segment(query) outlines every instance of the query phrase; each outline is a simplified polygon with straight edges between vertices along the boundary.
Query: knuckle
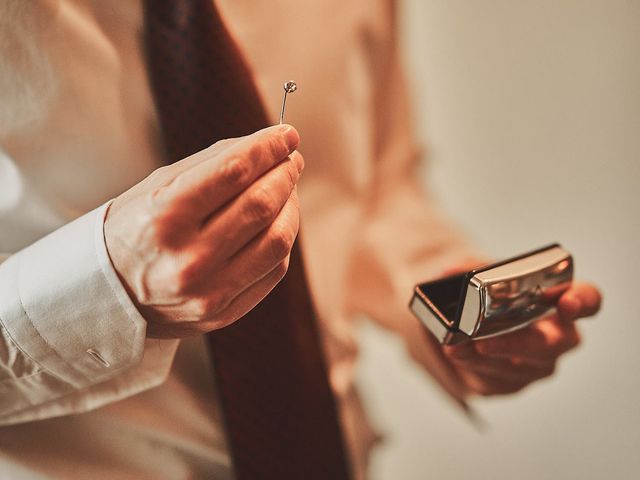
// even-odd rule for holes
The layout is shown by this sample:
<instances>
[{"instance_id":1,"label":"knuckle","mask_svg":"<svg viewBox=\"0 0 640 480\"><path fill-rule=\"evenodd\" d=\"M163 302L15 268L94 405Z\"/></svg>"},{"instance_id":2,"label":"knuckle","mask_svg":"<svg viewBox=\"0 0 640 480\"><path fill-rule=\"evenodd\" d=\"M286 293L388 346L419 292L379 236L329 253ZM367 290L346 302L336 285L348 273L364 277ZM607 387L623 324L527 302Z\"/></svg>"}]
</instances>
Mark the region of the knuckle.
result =
<instances>
[{"instance_id":1,"label":"knuckle","mask_svg":"<svg viewBox=\"0 0 640 480\"><path fill-rule=\"evenodd\" d=\"M234 143L234 141L236 140L227 138L228 139L222 139L217 141L208 148L213 152L211 153L221 150Z\"/></svg>"},{"instance_id":2,"label":"knuckle","mask_svg":"<svg viewBox=\"0 0 640 480\"><path fill-rule=\"evenodd\" d=\"M282 135L274 135L266 138L266 140L262 152L266 152L272 159L279 160L283 159L287 156L289 152L284 138Z\"/></svg>"},{"instance_id":3,"label":"knuckle","mask_svg":"<svg viewBox=\"0 0 640 480\"><path fill-rule=\"evenodd\" d=\"M530 381L519 381L521 382L516 382L506 385L505 385L498 389L495 393L503 395L509 394L513 394L519 392L523 390L530 385Z\"/></svg>"},{"instance_id":4,"label":"knuckle","mask_svg":"<svg viewBox=\"0 0 640 480\"><path fill-rule=\"evenodd\" d=\"M272 221L279 211L280 207L275 200L264 187L257 187L250 195L246 203L246 212L249 218L260 223L264 223Z\"/></svg>"},{"instance_id":5,"label":"knuckle","mask_svg":"<svg viewBox=\"0 0 640 480\"><path fill-rule=\"evenodd\" d=\"M580 333L576 328L573 335L574 347L578 347L581 343L582 342L582 338Z\"/></svg>"},{"instance_id":6,"label":"knuckle","mask_svg":"<svg viewBox=\"0 0 640 480\"><path fill-rule=\"evenodd\" d=\"M234 156L225 162L224 162L220 168L221 179L224 184L237 188L242 188L250 183L252 174L251 163L247 159L242 156Z\"/></svg>"},{"instance_id":7,"label":"knuckle","mask_svg":"<svg viewBox=\"0 0 640 480\"><path fill-rule=\"evenodd\" d=\"M596 287L591 286L593 293L593 297L588 305L589 309L589 313L594 315L601 309L603 301L602 294L598 291Z\"/></svg>"},{"instance_id":8,"label":"knuckle","mask_svg":"<svg viewBox=\"0 0 640 480\"><path fill-rule=\"evenodd\" d=\"M465 382L468 388L474 393L480 396L488 397L496 394L495 389L491 382L486 379L478 377L474 375L465 379Z\"/></svg>"},{"instance_id":9,"label":"knuckle","mask_svg":"<svg viewBox=\"0 0 640 480\"><path fill-rule=\"evenodd\" d=\"M299 178L299 174L295 165L292 161L288 161L286 168L286 180L289 191L292 191L297 183Z\"/></svg>"},{"instance_id":10,"label":"knuckle","mask_svg":"<svg viewBox=\"0 0 640 480\"><path fill-rule=\"evenodd\" d=\"M482 386L482 390L478 393L482 396L488 397L492 396L505 395L516 393L524 389L530 383L527 379L523 381L488 381Z\"/></svg>"},{"instance_id":11,"label":"knuckle","mask_svg":"<svg viewBox=\"0 0 640 480\"><path fill-rule=\"evenodd\" d=\"M153 186L149 191L148 195L149 201L149 205L152 205L153 210L157 210L157 209L165 204L167 200L163 196L166 190L166 186Z\"/></svg>"},{"instance_id":12,"label":"knuckle","mask_svg":"<svg viewBox=\"0 0 640 480\"><path fill-rule=\"evenodd\" d=\"M210 321L215 319L217 313L224 308L224 294L220 295L218 294L215 294L195 299L191 302L190 311L190 316L196 321Z\"/></svg>"},{"instance_id":13,"label":"knuckle","mask_svg":"<svg viewBox=\"0 0 640 480\"><path fill-rule=\"evenodd\" d=\"M228 326L235 322L238 319L226 313L217 315L213 318L200 323L199 325L200 333L203 334L209 333L213 331L219 330Z\"/></svg>"},{"instance_id":14,"label":"knuckle","mask_svg":"<svg viewBox=\"0 0 640 480\"><path fill-rule=\"evenodd\" d=\"M182 236L176 231L175 224L176 226L175 216L171 208L158 208L150 210L148 217L144 223L144 231L140 239L144 243L156 246L158 248L165 248L168 250L173 250L180 247Z\"/></svg>"},{"instance_id":15,"label":"knuckle","mask_svg":"<svg viewBox=\"0 0 640 480\"><path fill-rule=\"evenodd\" d=\"M274 272L278 278L278 281L284 277L288 271L289 261L288 256L287 259L279 263L276 268Z\"/></svg>"},{"instance_id":16,"label":"knuckle","mask_svg":"<svg viewBox=\"0 0 640 480\"><path fill-rule=\"evenodd\" d=\"M197 321L201 321L208 318L212 309L212 305L210 300L206 298L200 298L191 302L190 311L191 316Z\"/></svg>"},{"instance_id":17,"label":"knuckle","mask_svg":"<svg viewBox=\"0 0 640 480\"><path fill-rule=\"evenodd\" d=\"M269 234L269 242L272 254L274 259L279 260L283 259L289 255L293 246L295 239L295 233L288 228L276 228Z\"/></svg>"},{"instance_id":18,"label":"knuckle","mask_svg":"<svg viewBox=\"0 0 640 480\"><path fill-rule=\"evenodd\" d=\"M556 367L556 366L555 362L554 362L542 368L541 371L539 378L546 378L551 376L555 373Z\"/></svg>"},{"instance_id":19,"label":"knuckle","mask_svg":"<svg viewBox=\"0 0 640 480\"><path fill-rule=\"evenodd\" d=\"M200 255L194 255L190 258L182 262L182 264L176 267L177 271L175 278L175 289L177 294L180 296L190 294L196 284L205 262Z\"/></svg>"},{"instance_id":20,"label":"knuckle","mask_svg":"<svg viewBox=\"0 0 640 480\"><path fill-rule=\"evenodd\" d=\"M186 203L180 199L168 202L158 197L156 190L150 192L149 208L145 209L139 218L140 222L145 227L144 239L152 241L156 244L172 250L178 249L184 246L190 239L193 233L193 219L189 214L189 210L186 206ZM155 198L152 196L156 194Z\"/></svg>"},{"instance_id":21,"label":"knuckle","mask_svg":"<svg viewBox=\"0 0 640 480\"><path fill-rule=\"evenodd\" d=\"M479 352L479 345L482 340L475 342L465 342L455 345L446 345L443 347L443 351L448 358L454 362L459 362L470 359L477 359Z\"/></svg>"},{"instance_id":22,"label":"knuckle","mask_svg":"<svg viewBox=\"0 0 640 480\"><path fill-rule=\"evenodd\" d=\"M167 165L161 166L157 168L150 173L147 178L152 185L156 185L162 182L168 178L166 177L170 177L170 173L172 169Z\"/></svg>"},{"instance_id":23,"label":"knuckle","mask_svg":"<svg viewBox=\"0 0 640 480\"><path fill-rule=\"evenodd\" d=\"M285 139L282 135L275 135L271 134L263 137L249 146L248 153L250 158L257 162L273 163L284 159L289 153L289 151Z\"/></svg>"},{"instance_id":24,"label":"knuckle","mask_svg":"<svg viewBox=\"0 0 640 480\"><path fill-rule=\"evenodd\" d=\"M580 344L581 340L580 336L576 328L572 324L572 328L568 329L563 337L562 348L566 351L575 348Z\"/></svg>"},{"instance_id":25,"label":"knuckle","mask_svg":"<svg viewBox=\"0 0 640 480\"><path fill-rule=\"evenodd\" d=\"M181 297L186 297L201 292L205 289L209 290L213 284L222 283L225 289L227 286L225 282L214 282L213 279L217 278L216 274L219 270L220 264L215 254L214 249L199 247L180 252L173 256L169 269L174 268L173 282L175 291Z\"/></svg>"},{"instance_id":26,"label":"knuckle","mask_svg":"<svg viewBox=\"0 0 640 480\"><path fill-rule=\"evenodd\" d=\"M547 337L548 341L548 345L551 352L558 356L576 347L580 343L580 338L573 322L565 324L557 324L554 334Z\"/></svg>"},{"instance_id":27,"label":"knuckle","mask_svg":"<svg viewBox=\"0 0 640 480\"><path fill-rule=\"evenodd\" d=\"M499 390L490 384L482 383L476 387L475 393L483 397L490 397L495 396L499 394Z\"/></svg>"},{"instance_id":28,"label":"knuckle","mask_svg":"<svg viewBox=\"0 0 640 480\"><path fill-rule=\"evenodd\" d=\"M549 353L557 353L561 351L566 340L565 330L562 326L561 322L557 320L543 319L536 324L537 333L540 335L542 348Z\"/></svg>"},{"instance_id":29,"label":"knuckle","mask_svg":"<svg viewBox=\"0 0 640 480\"><path fill-rule=\"evenodd\" d=\"M163 233L170 228L168 225L171 221L171 211L167 208L151 208L147 213L147 218L144 222L144 233L146 238L152 241L157 242L163 238Z\"/></svg>"},{"instance_id":30,"label":"knuckle","mask_svg":"<svg viewBox=\"0 0 640 480\"><path fill-rule=\"evenodd\" d=\"M497 352L503 351L505 346L504 343L505 342L504 337L499 336L479 340L476 342L470 342L474 344L472 346L476 353L482 356L489 356L493 355Z\"/></svg>"},{"instance_id":31,"label":"knuckle","mask_svg":"<svg viewBox=\"0 0 640 480\"><path fill-rule=\"evenodd\" d=\"M304 156L299 152L296 150L290 154L290 156L293 161L293 162L297 164L297 167L300 173L304 170L305 164Z\"/></svg>"},{"instance_id":32,"label":"knuckle","mask_svg":"<svg viewBox=\"0 0 640 480\"><path fill-rule=\"evenodd\" d=\"M182 297L188 294L192 289L192 284L191 275L187 272L183 271L179 271L174 277L175 278L170 284L170 294L174 297Z\"/></svg>"},{"instance_id":33,"label":"knuckle","mask_svg":"<svg viewBox=\"0 0 640 480\"><path fill-rule=\"evenodd\" d=\"M264 159L269 156L269 151L268 144L264 140L259 142L253 143L248 147L247 152L248 157L253 163L258 164Z\"/></svg>"},{"instance_id":34,"label":"knuckle","mask_svg":"<svg viewBox=\"0 0 640 480\"><path fill-rule=\"evenodd\" d=\"M217 285L213 288L204 293L201 288L199 289L194 288L194 284L190 281L187 285L183 287L182 297L191 298L186 302L186 316L189 321L211 321L217 319L217 315L227 307L233 301L232 287L225 285Z\"/></svg>"}]
</instances>

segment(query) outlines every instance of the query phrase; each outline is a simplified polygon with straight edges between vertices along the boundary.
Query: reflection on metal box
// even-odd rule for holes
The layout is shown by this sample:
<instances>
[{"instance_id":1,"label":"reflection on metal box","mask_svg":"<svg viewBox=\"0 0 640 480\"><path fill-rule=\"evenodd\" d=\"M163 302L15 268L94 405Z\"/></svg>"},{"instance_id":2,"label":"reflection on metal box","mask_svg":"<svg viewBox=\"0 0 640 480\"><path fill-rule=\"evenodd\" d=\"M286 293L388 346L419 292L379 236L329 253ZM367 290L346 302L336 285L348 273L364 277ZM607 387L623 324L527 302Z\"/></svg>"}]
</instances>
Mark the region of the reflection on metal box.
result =
<instances>
[{"instance_id":1,"label":"reflection on metal box","mask_svg":"<svg viewBox=\"0 0 640 480\"><path fill-rule=\"evenodd\" d=\"M557 299L571 284L573 277L573 260L570 254L557 243L535 251L461 274L417 285L410 306L411 310L442 344L453 344L466 340L498 335L522 327L555 307Z\"/></svg>"}]
</instances>

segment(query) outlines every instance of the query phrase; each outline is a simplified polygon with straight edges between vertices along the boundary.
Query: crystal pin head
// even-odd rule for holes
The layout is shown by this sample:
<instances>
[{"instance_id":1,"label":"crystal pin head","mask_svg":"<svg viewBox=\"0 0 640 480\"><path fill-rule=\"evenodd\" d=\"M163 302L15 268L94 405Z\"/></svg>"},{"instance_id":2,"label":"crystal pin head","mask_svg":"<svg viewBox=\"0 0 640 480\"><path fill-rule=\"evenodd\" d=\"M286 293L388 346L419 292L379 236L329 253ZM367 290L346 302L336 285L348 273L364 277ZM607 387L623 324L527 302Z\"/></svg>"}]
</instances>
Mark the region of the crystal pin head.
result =
<instances>
[{"instance_id":1,"label":"crystal pin head","mask_svg":"<svg viewBox=\"0 0 640 480\"><path fill-rule=\"evenodd\" d=\"M293 81L286 81L283 86L286 93L292 93L296 91L298 87L297 88L297 84Z\"/></svg>"}]
</instances>

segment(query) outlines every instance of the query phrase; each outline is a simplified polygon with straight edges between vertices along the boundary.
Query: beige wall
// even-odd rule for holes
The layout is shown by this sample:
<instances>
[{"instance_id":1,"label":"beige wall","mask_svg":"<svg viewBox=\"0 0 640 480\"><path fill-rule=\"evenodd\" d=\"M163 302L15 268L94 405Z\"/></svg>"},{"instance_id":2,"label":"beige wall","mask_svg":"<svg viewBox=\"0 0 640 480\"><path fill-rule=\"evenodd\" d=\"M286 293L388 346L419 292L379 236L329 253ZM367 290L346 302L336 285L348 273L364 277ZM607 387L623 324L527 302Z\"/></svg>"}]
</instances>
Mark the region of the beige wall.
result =
<instances>
[{"instance_id":1,"label":"beige wall","mask_svg":"<svg viewBox=\"0 0 640 480\"><path fill-rule=\"evenodd\" d=\"M430 151L425 180L438 192L447 209L491 255L504 257L557 239L575 254L578 276L599 282L605 295L604 309L597 319L583 322L584 345L561 362L557 376L510 398L478 401L476 406L490 426L481 434L460 417L407 359L400 344L370 326L363 328L364 349L360 375L375 422L387 435L387 442L373 459L373 479L623 479L640 478L640 287L636 278L640 268L640 0L541 0L535 1L405 0L403 21L408 66L411 73L419 133Z\"/></svg>"}]
</instances>

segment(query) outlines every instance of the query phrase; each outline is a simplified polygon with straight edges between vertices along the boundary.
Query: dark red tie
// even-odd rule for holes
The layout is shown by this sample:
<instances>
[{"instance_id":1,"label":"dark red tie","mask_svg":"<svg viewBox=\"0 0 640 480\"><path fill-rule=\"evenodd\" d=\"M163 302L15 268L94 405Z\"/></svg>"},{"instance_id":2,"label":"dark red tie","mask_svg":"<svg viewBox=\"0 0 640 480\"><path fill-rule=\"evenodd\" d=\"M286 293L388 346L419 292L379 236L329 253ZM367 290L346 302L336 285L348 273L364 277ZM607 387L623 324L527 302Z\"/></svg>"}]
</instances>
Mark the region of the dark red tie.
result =
<instances>
[{"instance_id":1,"label":"dark red tie","mask_svg":"<svg viewBox=\"0 0 640 480\"><path fill-rule=\"evenodd\" d=\"M288 273L272 293L248 314L231 326L207 335L236 476L238 480L275 479L309 479L340 480L350 478L335 402L330 387L313 308L310 299L299 249L296 243L293 250ZM159 115L169 162L176 161L204 148L220 139L245 135L269 125L269 120L261 103L250 72L211 0L145 0L146 45L150 80Z\"/></svg>"}]
</instances>

